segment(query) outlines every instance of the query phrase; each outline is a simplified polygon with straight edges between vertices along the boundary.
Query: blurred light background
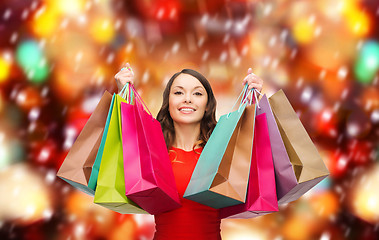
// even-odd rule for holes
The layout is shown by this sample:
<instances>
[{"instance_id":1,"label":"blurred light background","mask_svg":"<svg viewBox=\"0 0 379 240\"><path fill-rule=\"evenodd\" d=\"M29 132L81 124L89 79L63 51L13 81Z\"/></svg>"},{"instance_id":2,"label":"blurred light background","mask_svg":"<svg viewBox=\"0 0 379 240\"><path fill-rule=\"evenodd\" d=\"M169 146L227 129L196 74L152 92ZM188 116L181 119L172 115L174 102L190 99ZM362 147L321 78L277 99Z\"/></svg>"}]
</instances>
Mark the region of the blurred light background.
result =
<instances>
[{"instance_id":1,"label":"blurred light background","mask_svg":"<svg viewBox=\"0 0 379 240\"><path fill-rule=\"evenodd\" d=\"M242 87L241 82L250 66L265 82L263 92L270 96L280 88L284 90L331 172L330 176L297 201L281 207L280 212L254 219L222 220L222 235L224 240L309 239L331 240L338 239L379 239L379 86L379 1L372 0L123 0L1 0L0 5L0 239L151 239L154 231L153 217L143 215L122 215L93 204L92 198L76 190L56 177L57 170L105 90L117 91L113 76L128 61L133 68L137 79L136 87L154 115L158 112L164 87L170 76L183 68L193 68L204 74L211 82L218 102L217 117L230 110Z\"/></svg>"}]
</instances>

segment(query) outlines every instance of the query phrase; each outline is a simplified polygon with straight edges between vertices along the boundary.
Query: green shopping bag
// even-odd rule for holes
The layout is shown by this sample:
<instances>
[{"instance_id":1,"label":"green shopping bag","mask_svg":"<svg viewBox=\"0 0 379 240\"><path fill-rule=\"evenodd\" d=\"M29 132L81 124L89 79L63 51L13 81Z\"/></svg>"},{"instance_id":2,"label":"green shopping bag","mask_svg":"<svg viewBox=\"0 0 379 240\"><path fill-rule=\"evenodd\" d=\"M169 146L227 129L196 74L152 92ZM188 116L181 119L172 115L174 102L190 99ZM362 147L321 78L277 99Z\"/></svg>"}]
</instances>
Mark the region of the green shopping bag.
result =
<instances>
[{"instance_id":1,"label":"green shopping bag","mask_svg":"<svg viewBox=\"0 0 379 240\"><path fill-rule=\"evenodd\" d=\"M255 104L251 105L247 105L246 98L243 97L240 106L237 110L221 116L216 126L202 152L195 168L183 197L214 208L221 208L244 203L246 199L247 187L249 176L254 132ZM237 101L247 89L247 84Z\"/></svg>"},{"instance_id":2,"label":"green shopping bag","mask_svg":"<svg viewBox=\"0 0 379 240\"><path fill-rule=\"evenodd\" d=\"M124 94L124 98L118 95L114 95L114 101L107 134L102 155L101 160L95 193L94 200L95 203L120 213L125 214L132 214L139 213L148 214L135 203L126 197L125 192L124 167L123 164L123 153L121 127L121 116L120 107L122 101L128 103L129 101L124 99L127 90L129 86L127 83L122 91Z\"/></svg>"}]
</instances>

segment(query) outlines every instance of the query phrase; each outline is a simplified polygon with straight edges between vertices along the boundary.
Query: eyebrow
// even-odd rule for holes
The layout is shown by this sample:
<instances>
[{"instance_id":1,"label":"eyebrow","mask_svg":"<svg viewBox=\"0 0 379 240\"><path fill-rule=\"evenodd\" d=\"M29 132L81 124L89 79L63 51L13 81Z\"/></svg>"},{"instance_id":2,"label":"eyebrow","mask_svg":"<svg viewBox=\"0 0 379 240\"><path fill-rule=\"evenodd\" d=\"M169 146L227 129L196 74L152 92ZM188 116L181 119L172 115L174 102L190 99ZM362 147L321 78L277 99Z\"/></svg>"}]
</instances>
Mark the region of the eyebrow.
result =
<instances>
[{"instance_id":1,"label":"eyebrow","mask_svg":"<svg viewBox=\"0 0 379 240\"><path fill-rule=\"evenodd\" d=\"M193 89L201 88L200 89L204 90L206 89L202 86L197 86ZM180 86L175 86L172 88L177 88L184 89L184 87Z\"/></svg>"}]
</instances>

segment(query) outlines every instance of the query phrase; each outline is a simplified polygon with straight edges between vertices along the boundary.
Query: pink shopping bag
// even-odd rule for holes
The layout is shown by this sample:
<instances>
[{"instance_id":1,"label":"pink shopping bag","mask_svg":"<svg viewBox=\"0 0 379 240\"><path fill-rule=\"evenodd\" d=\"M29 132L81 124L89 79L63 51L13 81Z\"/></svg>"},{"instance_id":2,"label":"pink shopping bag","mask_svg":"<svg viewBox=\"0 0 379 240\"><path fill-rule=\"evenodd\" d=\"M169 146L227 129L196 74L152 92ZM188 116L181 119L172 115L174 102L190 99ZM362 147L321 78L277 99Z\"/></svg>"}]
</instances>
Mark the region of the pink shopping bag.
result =
<instances>
[{"instance_id":1,"label":"pink shopping bag","mask_svg":"<svg viewBox=\"0 0 379 240\"><path fill-rule=\"evenodd\" d=\"M245 203L220 209L220 218L251 218L273 212L278 211L278 204L276 194L276 189L274 169L267 123L266 114L264 113L255 117L255 125L254 134L252 159L251 163L249 179L246 202Z\"/></svg>"},{"instance_id":2,"label":"pink shopping bag","mask_svg":"<svg viewBox=\"0 0 379 240\"><path fill-rule=\"evenodd\" d=\"M295 174L280 133L268 100L265 94L264 94L260 101L256 110L257 115L266 114L267 121L272 153L273 160L275 173L276 183L277 196L279 205L287 203L293 193L290 191L297 186L297 180Z\"/></svg>"},{"instance_id":3,"label":"pink shopping bag","mask_svg":"<svg viewBox=\"0 0 379 240\"><path fill-rule=\"evenodd\" d=\"M150 214L157 214L172 210L181 206L178 192L176 188L175 180L160 124L152 115L144 110L144 103L132 85L132 90L136 96L134 105L125 103L121 103L122 127L122 134L124 165L125 184L126 196L135 202Z\"/></svg>"}]
</instances>

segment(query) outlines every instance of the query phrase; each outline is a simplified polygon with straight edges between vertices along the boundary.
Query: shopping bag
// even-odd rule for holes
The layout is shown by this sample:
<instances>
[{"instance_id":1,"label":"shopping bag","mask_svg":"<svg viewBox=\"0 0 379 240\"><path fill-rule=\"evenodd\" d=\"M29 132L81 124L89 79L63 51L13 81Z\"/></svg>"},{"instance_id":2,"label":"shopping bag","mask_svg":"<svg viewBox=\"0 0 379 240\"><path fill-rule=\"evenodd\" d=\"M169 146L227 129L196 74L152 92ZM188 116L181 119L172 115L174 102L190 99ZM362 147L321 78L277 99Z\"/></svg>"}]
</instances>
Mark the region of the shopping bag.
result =
<instances>
[{"instance_id":1,"label":"shopping bag","mask_svg":"<svg viewBox=\"0 0 379 240\"><path fill-rule=\"evenodd\" d=\"M110 120L112 113L114 103L115 93L112 97L112 99L108 113L107 118L104 129L99 148L93 165L91 174L88 183L88 188L93 189L93 193L96 188L98 176L101 160L103 154L105 142L107 136Z\"/></svg>"},{"instance_id":2,"label":"shopping bag","mask_svg":"<svg viewBox=\"0 0 379 240\"><path fill-rule=\"evenodd\" d=\"M104 128L111 103L112 96L109 92L105 91L98 104L85 125L69 151L57 174L57 176L66 181L76 188L92 196L94 195L94 188L89 187L88 183L99 147L104 130Z\"/></svg>"},{"instance_id":3,"label":"shopping bag","mask_svg":"<svg viewBox=\"0 0 379 240\"><path fill-rule=\"evenodd\" d=\"M319 154L316 148L286 96L281 89L269 98L269 102L271 107L278 127L288 155L292 165L297 181L297 185L288 192L285 196L281 198L281 202L287 203L297 199L330 174Z\"/></svg>"},{"instance_id":4,"label":"shopping bag","mask_svg":"<svg viewBox=\"0 0 379 240\"><path fill-rule=\"evenodd\" d=\"M94 199L95 203L115 211L124 214L147 213L135 203L125 196L125 183L124 179L123 156L121 133L121 122L120 103L127 101L119 95L115 95L114 102L107 135L101 160L98 176ZM124 90L127 85L125 85Z\"/></svg>"},{"instance_id":5,"label":"shopping bag","mask_svg":"<svg viewBox=\"0 0 379 240\"><path fill-rule=\"evenodd\" d=\"M155 215L175 209L181 206L178 192L176 188L175 180L160 123L148 112L144 111L144 105L147 108L138 94L132 85L132 89L136 97L134 105L123 102L121 104L123 152L126 196L132 200L149 213Z\"/></svg>"},{"instance_id":6,"label":"shopping bag","mask_svg":"<svg viewBox=\"0 0 379 240\"><path fill-rule=\"evenodd\" d=\"M270 138L269 135L267 122L265 113L256 116L255 123L252 159L251 163L247 195L245 203L220 209L220 218L251 218L278 211L278 203L276 195L276 188L274 168L271 150Z\"/></svg>"},{"instance_id":7,"label":"shopping bag","mask_svg":"<svg viewBox=\"0 0 379 240\"><path fill-rule=\"evenodd\" d=\"M297 186L297 180L291 163L286 150L273 114L269 103L266 95L264 94L259 103L256 109L256 115L258 116L265 113L267 120L268 130L270 138L269 138L271 146L272 156L274 165L276 184L277 197L279 205L286 203L286 199L288 199L288 195L291 195L290 191Z\"/></svg>"},{"instance_id":8,"label":"shopping bag","mask_svg":"<svg viewBox=\"0 0 379 240\"><path fill-rule=\"evenodd\" d=\"M247 105L246 98L240 98L242 99L238 110L221 116L213 132L205 146L201 154L191 177L190 181L183 197L214 208L220 208L239 204L245 202L247 189L253 141L253 136L255 109L254 105ZM240 96L248 89L246 85Z\"/></svg>"}]
</instances>

